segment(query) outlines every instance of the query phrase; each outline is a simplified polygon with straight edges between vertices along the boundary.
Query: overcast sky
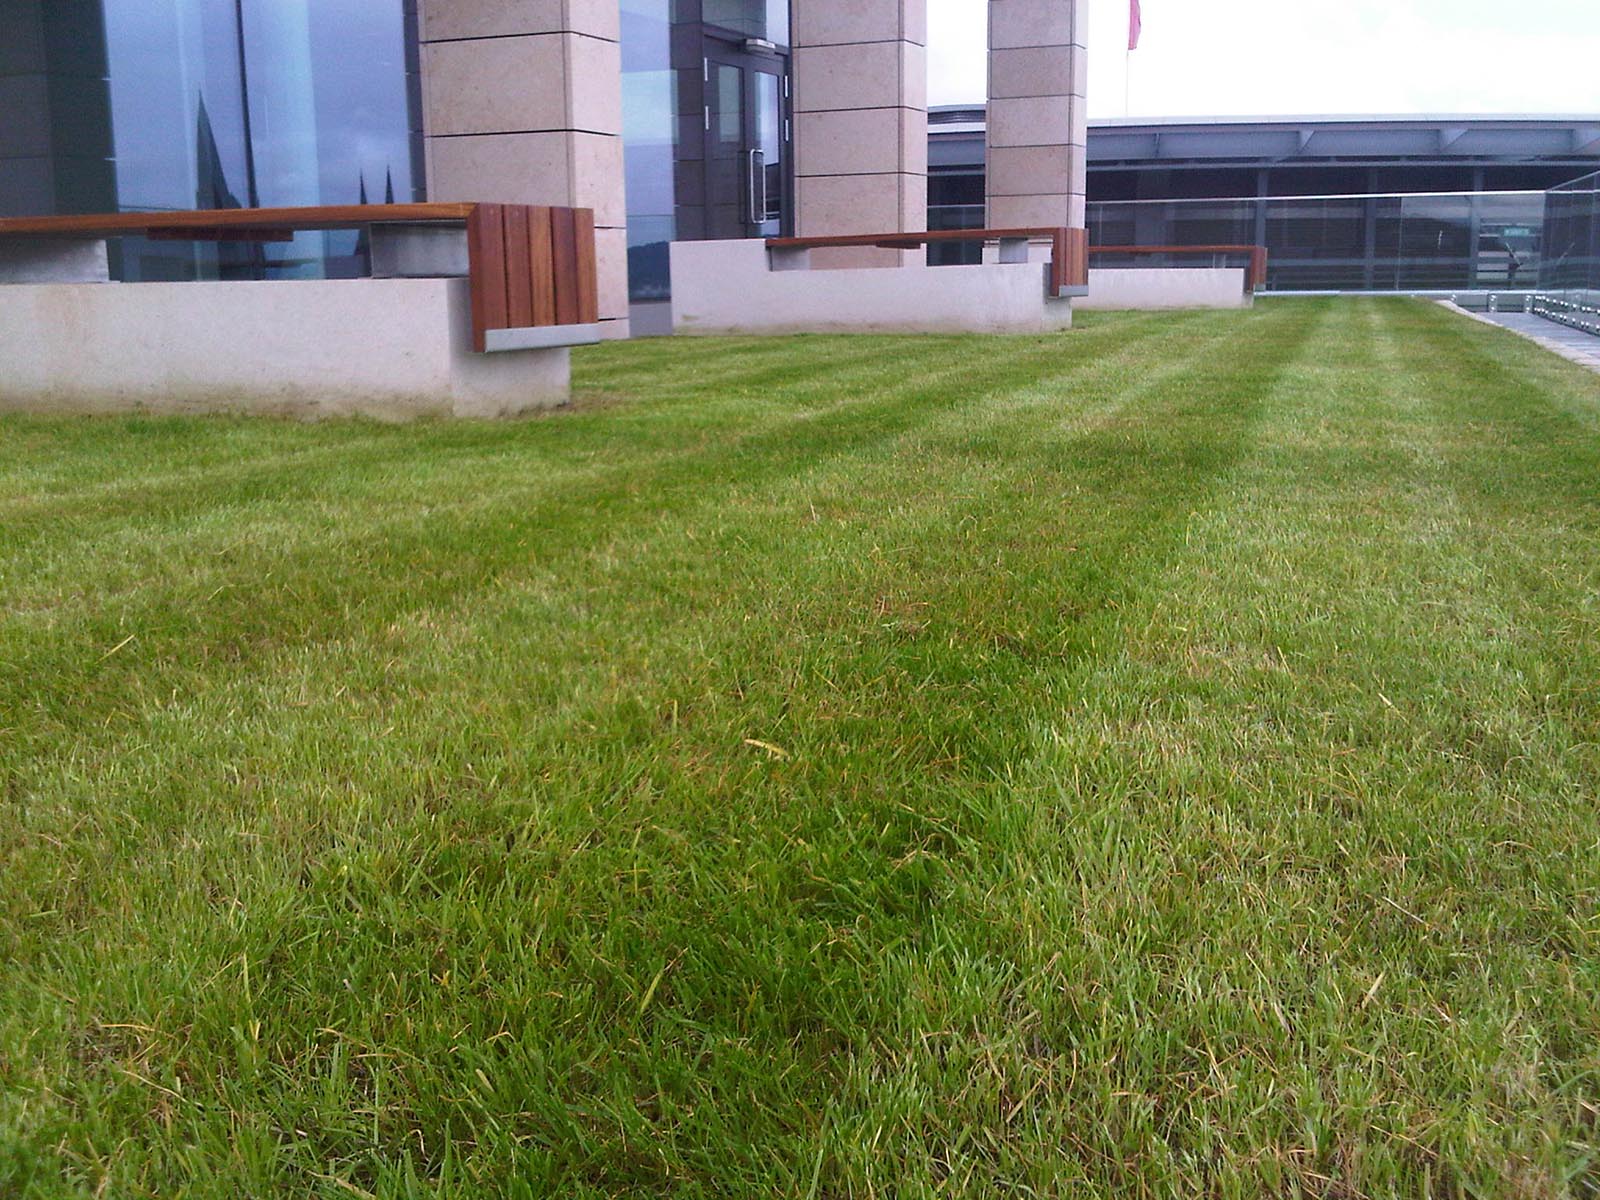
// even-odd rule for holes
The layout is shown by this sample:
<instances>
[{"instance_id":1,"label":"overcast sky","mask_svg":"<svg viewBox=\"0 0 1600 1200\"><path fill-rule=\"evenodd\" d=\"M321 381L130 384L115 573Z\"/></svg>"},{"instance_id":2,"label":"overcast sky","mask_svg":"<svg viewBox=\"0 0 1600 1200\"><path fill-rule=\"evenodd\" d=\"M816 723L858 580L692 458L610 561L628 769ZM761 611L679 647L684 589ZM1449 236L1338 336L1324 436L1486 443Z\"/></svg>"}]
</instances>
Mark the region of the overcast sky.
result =
<instances>
[{"instance_id":1,"label":"overcast sky","mask_svg":"<svg viewBox=\"0 0 1600 1200\"><path fill-rule=\"evenodd\" d=\"M1600 0L1143 0L1143 38L1132 60L1127 112L1136 117L1199 115L1298 115L1344 113L1600 113ZM929 103L983 102L985 92L986 3L982 0L929 0ZM1128 0L1087 0L1090 6L1089 112L1092 117L1123 117Z\"/></svg>"}]
</instances>

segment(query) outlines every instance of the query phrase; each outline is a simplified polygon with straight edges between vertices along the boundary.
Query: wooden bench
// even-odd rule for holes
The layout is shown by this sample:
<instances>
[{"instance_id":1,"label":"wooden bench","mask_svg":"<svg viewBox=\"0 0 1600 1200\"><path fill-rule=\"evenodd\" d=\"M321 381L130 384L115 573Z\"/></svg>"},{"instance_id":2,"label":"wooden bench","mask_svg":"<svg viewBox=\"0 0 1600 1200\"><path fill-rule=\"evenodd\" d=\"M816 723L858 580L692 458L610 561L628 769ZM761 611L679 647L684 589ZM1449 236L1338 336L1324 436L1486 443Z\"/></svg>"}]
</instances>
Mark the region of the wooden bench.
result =
<instances>
[{"instance_id":1,"label":"wooden bench","mask_svg":"<svg viewBox=\"0 0 1600 1200\"><path fill-rule=\"evenodd\" d=\"M1048 240L1051 246L1048 280L1049 296L1060 297L1083 295L1087 285L1087 236L1085 230L1063 226L972 229L824 236L768 238L767 248L777 254L806 252L813 249L849 247L866 247L896 249L917 249L929 243L978 241L998 243L1000 263L1027 262L1029 242Z\"/></svg>"},{"instance_id":2,"label":"wooden bench","mask_svg":"<svg viewBox=\"0 0 1600 1200\"><path fill-rule=\"evenodd\" d=\"M142 236L160 240L286 242L298 231L368 229L376 277L467 277L470 290L473 347L478 353L579 344L598 340L598 310L593 211L586 208L439 202L432 203L120 213L79 216L0 218L0 249L43 239L70 244L121 236ZM36 253L20 268L16 254L0 282L88 282L97 271L105 279L103 249L95 265L80 256L66 274L59 273L60 260Z\"/></svg>"}]
</instances>

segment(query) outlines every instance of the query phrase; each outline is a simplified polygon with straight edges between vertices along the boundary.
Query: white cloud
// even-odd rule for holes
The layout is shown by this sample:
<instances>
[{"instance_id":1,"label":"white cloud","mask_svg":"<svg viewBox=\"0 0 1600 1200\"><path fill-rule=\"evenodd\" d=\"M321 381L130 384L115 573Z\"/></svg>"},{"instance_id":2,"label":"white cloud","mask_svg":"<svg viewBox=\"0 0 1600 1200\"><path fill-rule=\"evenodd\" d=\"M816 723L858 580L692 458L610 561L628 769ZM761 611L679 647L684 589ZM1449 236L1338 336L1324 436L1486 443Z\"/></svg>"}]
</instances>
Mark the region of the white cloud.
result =
<instances>
[{"instance_id":1,"label":"white cloud","mask_svg":"<svg viewBox=\"0 0 1600 1200\"><path fill-rule=\"evenodd\" d=\"M1125 55L1127 0L1090 0L1090 115L1123 116L1125 63L1132 61L1127 111L1134 116L1420 113L1600 112L1600 0L1241 0L1142 0L1144 30L1139 51ZM984 0L929 0L930 103L982 102L986 86Z\"/></svg>"}]
</instances>

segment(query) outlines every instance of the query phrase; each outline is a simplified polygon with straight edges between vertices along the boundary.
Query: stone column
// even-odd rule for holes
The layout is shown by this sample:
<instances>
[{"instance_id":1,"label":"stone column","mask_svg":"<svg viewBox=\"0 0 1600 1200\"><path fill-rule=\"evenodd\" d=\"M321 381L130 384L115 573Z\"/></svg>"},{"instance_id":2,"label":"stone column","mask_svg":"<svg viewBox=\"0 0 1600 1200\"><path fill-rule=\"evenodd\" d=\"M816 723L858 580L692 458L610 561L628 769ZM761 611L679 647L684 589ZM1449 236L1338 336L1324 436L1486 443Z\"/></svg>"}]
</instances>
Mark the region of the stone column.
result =
<instances>
[{"instance_id":1,"label":"stone column","mask_svg":"<svg viewBox=\"0 0 1600 1200\"><path fill-rule=\"evenodd\" d=\"M1059 226L1084 227L1086 175L1086 53L1088 0L989 0L989 97L987 117L987 223L989 227Z\"/></svg>"},{"instance_id":2,"label":"stone column","mask_svg":"<svg viewBox=\"0 0 1600 1200\"><path fill-rule=\"evenodd\" d=\"M793 0L793 109L796 168L796 231L800 236L925 230L927 209L926 0ZM897 265L904 256L900 251L868 251L819 253L818 262Z\"/></svg>"},{"instance_id":3,"label":"stone column","mask_svg":"<svg viewBox=\"0 0 1600 1200\"><path fill-rule=\"evenodd\" d=\"M618 0L423 0L421 7L421 63L427 167L427 194L430 199L589 207L595 211L601 323L607 337L628 335L628 296Z\"/></svg>"}]
</instances>

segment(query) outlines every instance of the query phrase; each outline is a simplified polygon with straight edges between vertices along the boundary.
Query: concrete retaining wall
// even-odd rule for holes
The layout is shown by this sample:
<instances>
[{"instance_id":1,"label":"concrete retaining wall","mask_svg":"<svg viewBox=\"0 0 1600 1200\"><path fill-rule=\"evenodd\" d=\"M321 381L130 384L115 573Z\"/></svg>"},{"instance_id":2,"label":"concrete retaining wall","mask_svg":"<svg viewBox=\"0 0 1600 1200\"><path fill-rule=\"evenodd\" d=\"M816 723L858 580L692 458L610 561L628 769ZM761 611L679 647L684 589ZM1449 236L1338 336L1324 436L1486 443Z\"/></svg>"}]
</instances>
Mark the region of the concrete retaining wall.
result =
<instances>
[{"instance_id":1,"label":"concrete retaining wall","mask_svg":"<svg viewBox=\"0 0 1600 1200\"><path fill-rule=\"evenodd\" d=\"M390 419L427 415L500 416L563 403L569 397L570 351L562 347L479 355L472 352L466 279L360 279L356 280L100 284L28 284L0 286L0 409L46 411L258 412L310 416L358 414Z\"/></svg>"},{"instance_id":2,"label":"concrete retaining wall","mask_svg":"<svg viewBox=\"0 0 1600 1200\"><path fill-rule=\"evenodd\" d=\"M1035 263L960 266L769 271L767 250L760 240L676 242L670 246L675 334L836 332L853 333L1039 333L1070 327L1071 301L1046 297L1046 267Z\"/></svg>"},{"instance_id":3,"label":"concrete retaining wall","mask_svg":"<svg viewBox=\"0 0 1600 1200\"><path fill-rule=\"evenodd\" d=\"M1075 301L1078 307L1084 309L1138 309L1207 308L1235 309L1252 307L1253 296L1244 291L1245 272L1243 268L1091 268L1088 277L1088 295Z\"/></svg>"}]
</instances>

